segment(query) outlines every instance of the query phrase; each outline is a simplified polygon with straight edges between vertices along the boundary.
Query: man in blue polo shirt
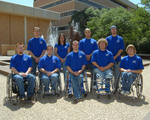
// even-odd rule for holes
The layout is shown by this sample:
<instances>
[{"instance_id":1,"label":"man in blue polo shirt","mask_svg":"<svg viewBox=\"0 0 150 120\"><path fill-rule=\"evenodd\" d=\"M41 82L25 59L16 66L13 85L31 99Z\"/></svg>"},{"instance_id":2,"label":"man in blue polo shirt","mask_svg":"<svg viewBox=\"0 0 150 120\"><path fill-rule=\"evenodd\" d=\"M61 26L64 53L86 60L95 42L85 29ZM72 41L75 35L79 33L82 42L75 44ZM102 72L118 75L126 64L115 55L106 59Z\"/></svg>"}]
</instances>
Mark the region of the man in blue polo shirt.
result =
<instances>
[{"instance_id":1,"label":"man in blue polo shirt","mask_svg":"<svg viewBox=\"0 0 150 120\"><path fill-rule=\"evenodd\" d=\"M92 55L91 61L92 63L95 67L94 71L96 75L97 81L98 82L99 82L98 79L102 80L106 78L106 88L110 89L109 88L109 81L112 77L113 79L113 76L111 68L114 64L114 60L113 55L110 51L106 50L106 48L108 44L106 40L107 39L101 38L102 39L98 40L97 44L98 44L99 49L94 51Z\"/></svg>"},{"instance_id":2,"label":"man in blue polo shirt","mask_svg":"<svg viewBox=\"0 0 150 120\"><path fill-rule=\"evenodd\" d=\"M87 70L89 70L91 74L91 78L92 81L94 79L95 80L95 78L92 78L93 76L93 66L91 62L91 58L93 51L98 49L97 42L97 41L92 38L91 37L91 32L89 28L86 28L85 31L85 38L80 41L79 44L79 50L83 51L86 55L87 62L86 69ZM96 88L96 86L95 81L94 81L93 81L95 86L92 87ZM86 87L86 88L88 92L88 83Z\"/></svg>"},{"instance_id":3,"label":"man in blue polo shirt","mask_svg":"<svg viewBox=\"0 0 150 120\"><path fill-rule=\"evenodd\" d=\"M75 98L74 103L76 103L80 101L81 101L81 92L80 94L81 87L83 76L83 72L87 63L85 54L82 52L78 50L79 46L79 45L78 41L74 41L72 47L73 47L73 51L68 54L66 60L65 64L69 72L69 74L71 81L73 89L73 91Z\"/></svg>"},{"instance_id":4,"label":"man in blue polo shirt","mask_svg":"<svg viewBox=\"0 0 150 120\"><path fill-rule=\"evenodd\" d=\"M109 36L105 39L108 41L108 45L106 49L107 49L113 53L114 59L115 61L113 69L114 77L114 89L113 91L115 94L118 88L118 83L120 75L119 68L121 57L121 53L123 52L124 48L124 42L122 37L118 35L117 34L117 28L114 24L112 27L111 25L111 34L113 34Z\"/></svg>"},{"instance_id":5,"label":"man in blue polo shirt","mask_svg":"<svg viewBox=\"0 0 150 120\"><path fill-rule=\"evenodd\" d=\"M136 53L136 49L134 45L131 44L127 46L126 51L128 55L122 58L120 65L121 76L122 80L122 87L121 94L129 95L130 94L130 90L131 86L135 79L136 79L137 75L138 74L142 73L143 69L144 69L141 57L137 56Z\"/></svg>"},{"instance_id":6,"label":"man in blue polo shirt","mask_svg":"<svg viewBox=\"0 0 150 120\"><path fill-rule=\"evenodd\" d=\"M41 57L43 57L43 56L45 53L46 48L47 44L46 46L46 41L42 38L40 36L40 28L38 27L34 27L33 31L34 37L29 40L27 49L29 52L29 53L31 56L33 66L32 67L32 72L35 76L36 74L36 68L38 64Z\"/></svg>"},{"instance_id":7,"label":"man in blue polo shirt","mask_svg":"<svg viewBox=\"0 0 150 120\"><path fill-rule=\"evenodd\" d=\"M58 73L61 68L61 66L60 59L57 57L53 55L53 46L49 45L47 47L47 55L41 58L39 62L38 69L39 67L40 72L42 72L41 79L44 84L45 88L44 90L45 94L49 94L49 85L51 81L51 88L52 86L51 90L53 94L58 94L57 87L58 87L57 82L58 84L58 77L59 77Z\"/></svg>"},{"instance_id":8,"label":"man in blue polo shirt","mask_svg":"<svg viewBox=\"0 0 150 120\"><path fill-rule=\"evenodd\" d=\"M18 43L17 42L16 47L17 54L12 57L10 63L10 67L11 71L15 74L13 74L13 78L15 81L19 89L19 96L22 102L23 101L25 100L24 82L24 78L26 78L28 82L27 94L28 98L28 99L32 99L33 98L34 90L34 85L35 77L31 74L30 73L32 69L32 62L31 58L27 55L23 53L24 48L24 44L22 43Z\"/></svg>"}]
</instances>

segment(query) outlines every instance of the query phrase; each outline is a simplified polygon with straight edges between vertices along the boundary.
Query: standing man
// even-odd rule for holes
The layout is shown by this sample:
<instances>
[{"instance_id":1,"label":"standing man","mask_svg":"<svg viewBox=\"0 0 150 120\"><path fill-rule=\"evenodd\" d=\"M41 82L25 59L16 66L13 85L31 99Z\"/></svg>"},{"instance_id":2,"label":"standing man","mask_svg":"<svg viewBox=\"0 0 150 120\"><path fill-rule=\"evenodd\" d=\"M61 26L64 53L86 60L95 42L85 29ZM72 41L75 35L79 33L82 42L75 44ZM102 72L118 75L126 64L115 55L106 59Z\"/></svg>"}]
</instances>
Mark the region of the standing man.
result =
<instances>
[{"instance_id":1,"label":"standing man","mask_svg":"<svg viewBox=\"0 0 150 120\"><path fill-rule=\"evenodd\" d=\"M91 38L91 32L90 29L88 28L85 29L85 38L83 39L79 42L79 50L83 51L85 54L86 55L86 59L87 59L87 65L86 65L86 70L89 70L91 74L91 80L93 80L94 79L95 80L95 78L93 78L93 66L91 62L91 57L94 50L97 50L98 49L98 46L97 46L97 41L92 38ZM91 81L92 84L94 82L94 88L96 89L96 82L95 81L92 82L92 81ZM86 88L88 92L88 84L87 84ZM92 87L92 86L91 87Z\"/></svg>"},{"instance_id":2,"label":"standing man","mask_svg":"<svg viewBox=\"0 0 150 120\"><path fill-rule=\"evenodd\" d=\"M51 90L53 94L58 93L57 89L58 85L58 82L59 78L58 80L59 75L58 73L61 68L61 66L60 59L57 57L53 55L53 46L49 45L47 47L47 55L41 58L39 62L38 69L39 67L40 72L42 72L41 79L44 84L45 87L44 92L45 94L49 94L49 85L51 81L51 85L52 89Z\"/></svg>"},{"instance_id":3,"label":"standing man","mask_svg":"<svg viewBox=\"0 0 150 120\"><path fill-rule=\"evenodd\" d=\"M43 56L45 53L46 48L47 44L46 46L46 41L42 38L40 36L40 28L38 27L34 27L33 31L34 37L29 40L27 50L28 50L30 55L31 55L32 63L33 64L32 71L33 74L36 75L36 68L38 64L41 57L43 57Z\"/></svg>"},{"instance_id":4,"label":"standing man","mask_svg":"<svg viewBox=\"0 0 150 120\"><path fill-rule=\"evenodd\" d=\"M74 41L72 46L73 50L73 51L68 54L66 59L66 63L65 64L69 72L70 79L72 84L73 90L73 91L75 98L74 103L77 103L82 100L81 97L81 92L80 94L81 88L81 87L83 76L83 72L85 68L86 64L87 63L85 54L81 51L78 50L79 46L79 45L78 41Z\"/></svg>"},{"instance_id":5,"label":"standing man","mask_svg":"<svg viewBox=\"0 0 150 120\"><path fill-rule=\"evenodd\" d=\"M124 42L122 37L118 35L117 34L117 28L114 24L112 27L111 25L111 35L106 38L106 39L108 42L108 47L105 49L107 49L113 53L114 59L115 61L113 69L114 77L114 89L113 91L115 94L118 88L118 84L120 75L119 67L121 59L121 53L123 52L124 48Z\"/></svg>"},{"instance_id":6,"label":"standing man","mask_svg":"<svg viewBox=\"0 0 150 120\"><path fill-rule=\"evenodd\" d=\"M13 78L19 89L19 96L21 101L24 101L25 99L24 82L24 78L28 81L28 85L27 92L28 100L31 100L33 98L34 92L34 86L35 76L34 76L31 74L30 73L32 69L32 62L30 56L27 55L23 53L24 49L24 44L22 43L18 43L17 42L16 47L17 54L12 57L10 63L10 67L11 71L15 74L13 74Z\"/></svg>"}]
</instances>

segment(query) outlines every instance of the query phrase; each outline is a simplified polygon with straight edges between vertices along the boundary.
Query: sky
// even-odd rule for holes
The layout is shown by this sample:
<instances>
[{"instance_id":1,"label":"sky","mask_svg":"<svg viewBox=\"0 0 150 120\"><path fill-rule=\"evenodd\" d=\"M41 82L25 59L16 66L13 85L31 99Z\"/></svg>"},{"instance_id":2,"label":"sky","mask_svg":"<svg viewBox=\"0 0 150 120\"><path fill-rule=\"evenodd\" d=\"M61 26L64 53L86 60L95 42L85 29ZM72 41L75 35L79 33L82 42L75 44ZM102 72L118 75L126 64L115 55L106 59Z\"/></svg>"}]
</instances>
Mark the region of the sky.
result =
<instances>
[{"instance_id":1,"label":"sky","mask_svg":"<svg viewBox=\"0 0 150 120\"><path fill-rule=\"evenodd\" d=\"M35 0L0 0L1 1L3 1L17 4L28 6L33 7L33 1ZM134 3L135 4L141 3L139 2L142 0L128 0Z\"/></svg>"}]
</instances>

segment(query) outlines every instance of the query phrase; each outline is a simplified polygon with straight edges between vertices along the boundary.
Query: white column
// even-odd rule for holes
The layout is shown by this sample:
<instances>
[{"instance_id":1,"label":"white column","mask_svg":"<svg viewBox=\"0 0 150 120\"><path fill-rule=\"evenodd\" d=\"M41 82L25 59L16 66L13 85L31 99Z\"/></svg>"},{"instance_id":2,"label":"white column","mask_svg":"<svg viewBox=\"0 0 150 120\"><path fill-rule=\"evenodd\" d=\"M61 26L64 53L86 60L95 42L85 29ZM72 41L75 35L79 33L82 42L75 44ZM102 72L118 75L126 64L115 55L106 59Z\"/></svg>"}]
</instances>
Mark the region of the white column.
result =
<instances>
[{"instance_id":1,"label":"white column","mask_svg":"<svg viewBox=\"0 0 150 120\"><path fill-rule=\"evenodd\" d=\"M23 44L27 45L27 17L25 15L24 20L24 35L25 43Z\"/></svg>"}]
</instances>

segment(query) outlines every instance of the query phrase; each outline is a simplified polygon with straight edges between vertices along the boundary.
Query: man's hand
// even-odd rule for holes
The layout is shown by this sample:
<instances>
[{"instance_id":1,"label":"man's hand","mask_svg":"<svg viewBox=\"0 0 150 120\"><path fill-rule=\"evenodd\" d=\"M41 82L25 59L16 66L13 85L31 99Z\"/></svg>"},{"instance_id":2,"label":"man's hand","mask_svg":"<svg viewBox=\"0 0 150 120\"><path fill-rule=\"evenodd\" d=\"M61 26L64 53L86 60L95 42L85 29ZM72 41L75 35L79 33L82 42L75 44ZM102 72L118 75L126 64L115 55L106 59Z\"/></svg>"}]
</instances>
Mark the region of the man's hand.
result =
<instances>
[{"instance_id":1,"label":"man's hand","mask_svg":"<svg viewBox=\"0 0 150 120\"><path fill-rule=\"evenodd\" d=\"M107 69L104 67L99 67L99 70L103 72L104 71Z\"/></svg>"},{"instance_id":2,"label":"man's hand","mask_svg":"<svg viewBox=\"0 0 150 120\"><path fill-rule=\"evenodd\" d=\"M86 55L87 62L88 61L92 58L91 57L90 55Z\"/></svg>"},{"instance_id":3,"label":"man's hand","mask_svg":"<svg viewBox=\"0 0 150 120\"><path fill-rule=\"evenodd\" d=\"M65 59L61 59L61 63L64 63L65 61Z\"/></svg>"},{"instance_id":4,"label":"man's hand","mask_svg":"<svg viewBox=\"0 0 150 120\"><path fill-rule=\"evenodd\" d=\"M126 72L131 72L131 70L129 69L127 69Z\"/></svg>"},{"instance_id":5,"label":"man's hand","mask_svg":"<svg viewBox=\"0 0 150 120\"><path fill-rule=\"evenodd\" d=\"M40 58L37 57L35 60L36 60L36 63L39 63Z\"/></svg>"},{"instance_id":6,"label":"man's hand","mask_svg":"<svg viewBox=\"0 0 150 120\"><path fill-rule=\"evenodd\" d=\"M50 76L54 73L50 72L46 72L47 76L51 77Z\"/></svg>"},{"instance_id":7,"label":"man's hand","mask_svg":"<svg viewBox=\"0 0 150 120\"><path fill-rule=\"evenodd\" d=\"M23 77L25 77L29 74L21 72L18 74L22 76Z\"/></svg>"},{"instance_id":8,"label":"man's hand","mask_svg":"<svg viewBox=\"0 0 150 120\"><path fill-rule=\"evenodd\" d=\"M116 60L116 58L118 57L114 56L114 60Z\"/></svg>"}]
</instances>

